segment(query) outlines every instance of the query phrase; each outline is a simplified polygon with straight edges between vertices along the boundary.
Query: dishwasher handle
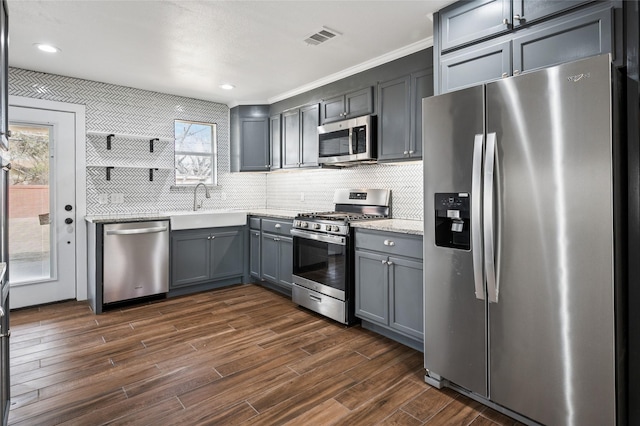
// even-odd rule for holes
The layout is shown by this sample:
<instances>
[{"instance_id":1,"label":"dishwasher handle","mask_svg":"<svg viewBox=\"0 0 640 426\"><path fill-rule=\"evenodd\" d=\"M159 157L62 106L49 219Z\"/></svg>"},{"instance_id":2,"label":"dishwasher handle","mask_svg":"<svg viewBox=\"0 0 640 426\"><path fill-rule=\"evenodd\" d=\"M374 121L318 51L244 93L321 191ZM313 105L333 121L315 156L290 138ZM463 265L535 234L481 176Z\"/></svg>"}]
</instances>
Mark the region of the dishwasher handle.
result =
<instances>
[{"instance_id":1,"label":"dishwasher handle","mask_svg":"<svg viewBox=\"0 0 640 426\"><path fill-rule=\"evenodd\" d=\"M146 234L164 232L169 229L165 226L160 227L142 228L134 229L112 230L107 230L105 235L127 235Z\"/></svg>"}]
</instances>

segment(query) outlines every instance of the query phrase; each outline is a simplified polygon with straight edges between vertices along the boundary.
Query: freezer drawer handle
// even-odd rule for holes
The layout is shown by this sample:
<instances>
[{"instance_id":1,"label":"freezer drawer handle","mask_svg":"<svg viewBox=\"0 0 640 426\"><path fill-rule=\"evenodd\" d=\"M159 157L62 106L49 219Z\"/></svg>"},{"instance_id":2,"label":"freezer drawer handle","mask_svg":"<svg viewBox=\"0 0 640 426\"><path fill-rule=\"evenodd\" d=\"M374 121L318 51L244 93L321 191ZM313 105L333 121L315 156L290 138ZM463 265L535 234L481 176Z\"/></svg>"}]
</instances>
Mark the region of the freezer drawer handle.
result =
<instances>
[{"instance_id":1,"label":"freezer drawer handle","mask_svg":"<svg viewBox=\"0 0 640 426\"><path fill-rule=\"evenodd\" d=\"M106 235L129 235L142 234L157 233L167 231L166 225L161 227L143 228L137 229L115 230L110 230L106 231Z\"/></svg>"},{"instance_id":2,"label":"freezer drawer handle","mask_svg":"<svg viewBox=\"0 0 640 426\"><path fill-rule=\"evenodd\" d=\"M311 294L310 293L309 297L311 300L316 302L321 303L322 301L323 300L319 297L315 296Z\"/></svg>"},{"instance_id":3,"label":"freezer drawer handle","mask_svg":"<svg viewBox=\"0 0 640 426\"><path fill-rule=\"evenodd\" d=\"M484 242L485 266L488 296L491 303L498 303L498 285L496 277L495 256L494 225L495 221L494 213L494 172L496 152L496 133L489 133L487 136L487 144L485 154L484 189L483 193L484 221Z\"/></svg>"},{"instance_id":4,"label":"freezer drawer handle","mask_svg":"<svg viewBox=\"0 0 640 426\"><path fill-rule=\"evenodd\" d=\"M482 251L483 247L481 224L481 211L482 205L481 201L482 181L482 158L484 143L484 134L476 134L474 139L473 158L472 172L471 217L471 236L475 294L477 299L484 300L485 298Z\"/></svg>"}]
</instances>

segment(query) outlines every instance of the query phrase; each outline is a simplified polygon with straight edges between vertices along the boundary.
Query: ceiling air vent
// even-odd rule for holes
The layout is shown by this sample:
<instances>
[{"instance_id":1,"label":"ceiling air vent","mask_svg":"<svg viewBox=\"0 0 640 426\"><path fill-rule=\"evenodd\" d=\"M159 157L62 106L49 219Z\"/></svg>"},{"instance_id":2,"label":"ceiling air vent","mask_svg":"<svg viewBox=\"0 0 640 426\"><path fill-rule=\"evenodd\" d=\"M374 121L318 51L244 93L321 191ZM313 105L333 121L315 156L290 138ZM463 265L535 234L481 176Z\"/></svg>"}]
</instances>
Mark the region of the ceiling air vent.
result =
<instances>
[{"instance_id":1,"label":"ceiling air vent","mask_svg":"<svg viewBox=\"0 0 640 426\"><path fill-rule=\"evenodd\" d=\"M338 32L323 26L321 30L314 33L305 38L304 42L310 45L318 45L334 38L337 36L342 35Z\"/></svg>"}]
</instances>

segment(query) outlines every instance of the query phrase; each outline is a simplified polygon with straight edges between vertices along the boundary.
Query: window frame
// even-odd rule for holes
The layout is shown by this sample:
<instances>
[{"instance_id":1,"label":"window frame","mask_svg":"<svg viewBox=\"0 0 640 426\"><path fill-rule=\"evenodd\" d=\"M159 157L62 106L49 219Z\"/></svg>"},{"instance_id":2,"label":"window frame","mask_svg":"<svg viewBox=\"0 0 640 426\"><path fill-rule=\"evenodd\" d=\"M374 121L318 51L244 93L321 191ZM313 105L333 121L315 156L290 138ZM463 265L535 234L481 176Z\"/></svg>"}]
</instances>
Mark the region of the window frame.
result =
<instances>
[{"instance_id":1,"label":"window frame","mask_svg":"<svg viewBox=\"0 0 640 426\"><path fill-rule=\"evenodd\" d=\"M203 183L207 186L218 186L218 175L217 177L218 167L217 163L218 157L217 123L211 123L198 121L178 119L174 119L174 142L173 146L174 156L174 187L182 187L191 188L201 183ZM176 145L176 127L179 123L188 124L195 124L207 126L211 127L211 152L209 153L186 151L178 151ZM184 155L204 157L211 157L211 183L202 182L185 183L183 182L178 184L176 160L178 155Z\"/></svg>"}]
</instances>

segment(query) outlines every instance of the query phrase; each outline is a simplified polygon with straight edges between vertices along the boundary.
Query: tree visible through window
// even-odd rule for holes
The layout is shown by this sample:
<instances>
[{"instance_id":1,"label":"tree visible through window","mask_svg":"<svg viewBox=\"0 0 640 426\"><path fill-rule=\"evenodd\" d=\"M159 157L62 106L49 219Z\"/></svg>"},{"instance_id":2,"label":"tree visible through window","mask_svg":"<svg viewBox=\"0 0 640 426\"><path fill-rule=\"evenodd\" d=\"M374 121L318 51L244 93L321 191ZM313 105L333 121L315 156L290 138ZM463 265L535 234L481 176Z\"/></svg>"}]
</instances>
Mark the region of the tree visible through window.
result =
<instances>
[{"instance_id":1,"label":"tree visible through window","mask_svg":"<svg viewBox=\"0 0 640 426\"><path fill-rule=\"evenodd\" d=\"M194 185L200 183L215 185L217 177L216 159L217 149L216 124L210 124L175 120L175 181L176 185Z\"/></svg>"}]
</instances>

